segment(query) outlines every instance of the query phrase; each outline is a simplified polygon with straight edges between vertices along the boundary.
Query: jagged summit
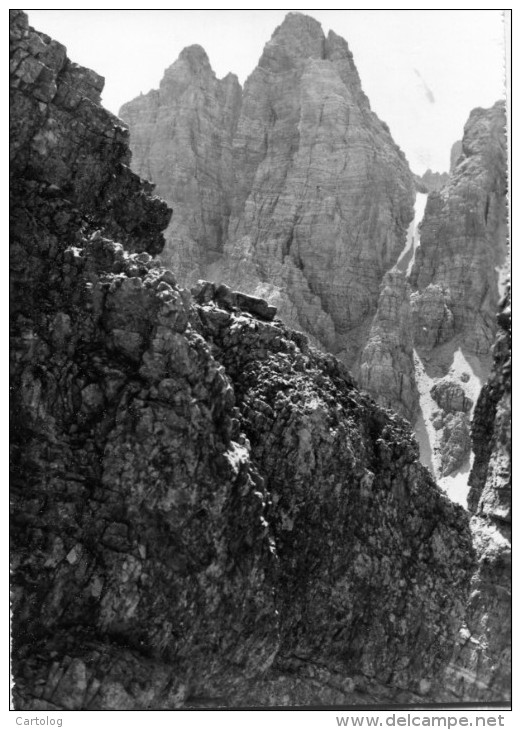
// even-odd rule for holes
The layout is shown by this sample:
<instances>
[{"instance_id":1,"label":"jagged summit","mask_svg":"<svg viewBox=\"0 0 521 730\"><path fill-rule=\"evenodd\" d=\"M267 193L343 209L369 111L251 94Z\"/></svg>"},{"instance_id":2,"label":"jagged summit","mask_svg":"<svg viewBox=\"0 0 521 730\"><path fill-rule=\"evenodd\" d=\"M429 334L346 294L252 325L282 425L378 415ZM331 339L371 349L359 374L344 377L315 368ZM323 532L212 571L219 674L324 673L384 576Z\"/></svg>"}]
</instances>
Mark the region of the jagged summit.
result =
<instances>
[{"instance_id":1,"label":"jagged summit","mask_svg":"<svg viewBox=\"0 0 521 730\"><path fill-rule=\"evenodd\" d=\"M289 13L285 18L282 24L276 28L270 40L265 47L259 63L259 67L273 72L284 72L310 59L337 61L341 59L353 59L346 40L330 29L326 38L320 23L310 16L299 13ZM358 79L358 75L353 63L353 69Z\"/></svg>"},{"instance_id":2,"label":"jagged summit","mask_svg":"<svg viewBox=\"0 0 521 730\"><path fill-rule=\"evenodd\" d=\"M165 70L163 77L160 83L160 91L166 92L169 96L178 93L178 85L184 88L188 85L200 83L206 84L211 82L216 76L212 68L208 55L202 46L195 44L184 48L179 55L176 61Z\"/></svg>"},{"instance_id":3,"label":"jagged summit","mask_svg":"<svg viewBox=\"0 0 521 730\"><path fill-rule=\"evenodd\" d=\"M176 61L166 69L160 84L160 92L167 94L169 98L178 94L180 90L193 86L201 85L206 88L216 84L232 85L241 88L237 75L229 71L222 79L218 78L212 66L206 50L200 44L193 44L182 49ZM148 93L153 96L158 93L155 89ZM120 111L121 115L126 105Z\"/></svg>"},{"instance_id":4,"label":"jagged summit","mask_svg":"<svg viewBox=\"0 0 521 730\"><path fill-rule=\"evenodd\" d=\"M300 37L305 34L319 38L324 38L324 34L321 23L311 16L304 13L296 12L289 12L285 17L282 23L275 28L271 38L272 40L278 36L288 36L292 34L296 35Z\"/></svg>"},{"instance_id":5,"label":"jagged summit","mask_svg":"<svg viewBox=\"0 0 521 730\"><path fill-rule=\"evenodd\" d=\"M194 44L184 48L179 55L179 59L183 59L196 69L202 66L211 68L209 58L204 48L198 44Z\"/></svg>"},{"instance_id":6,"label":"jagged summit","mask_svg":"<svg viewBox=\"0 0 521 730\"><path fill-rule=\"evenodd\" d=\"M332 60L334 55L338 57L353 57L347 42L343 37L337 34L333 30L329 30L326 41L328 50L327 57Z\"/></svg>"},{"instance_id":7,"label":"jagged summit","mask_svg":"<svg viewBox=\"0 0 521 730\"><path fill-rule=\"evenodd\" d=\"M289 13L281 25L276 28L270 40L265 46L258 64L260 68L276 73L287 71L301 64L309 58L323 59L325 37L321 25L314 19L303 14Z\"/></svg>"}]
</instances>

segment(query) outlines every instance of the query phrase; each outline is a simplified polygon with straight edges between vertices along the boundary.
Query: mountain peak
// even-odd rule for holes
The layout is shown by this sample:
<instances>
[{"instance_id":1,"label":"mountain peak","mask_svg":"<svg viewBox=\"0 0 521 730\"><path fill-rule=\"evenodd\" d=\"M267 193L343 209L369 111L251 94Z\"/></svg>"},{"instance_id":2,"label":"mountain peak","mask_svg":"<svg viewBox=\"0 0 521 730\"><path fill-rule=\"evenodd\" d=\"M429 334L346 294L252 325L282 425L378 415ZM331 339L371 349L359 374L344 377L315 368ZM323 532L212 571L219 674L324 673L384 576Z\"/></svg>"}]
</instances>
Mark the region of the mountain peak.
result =
<instances>
[{"instance_id":1,"label":"mountain peak","mask_svg":"<svg viewBox=\"0 0 521 730\"><path fill-rule=\"evenodd\" d=\"M289 12L285 17L281 25L276 28L272 35L272 39L280 32L288 30L292 32L307 32L323 39L324 35L321 24L314 18L303 13L297 12Z\"/></svg>"},{"instance_id":2,"label":"mountain peak","mask_svg":"<svg viewBox=\"0 0 521 730\"><path fill-rule=\"evenodd\" d=\"M291 12L287 14L281 25L276 28L270 40L265 47L259 63L259 67L275 72L289 70L297 65L302 60L309 58L323 58L325 37L320 23L313 18L304 14Z\"/></svg>"},{"instance_id":3,"label":"mountain peak","mask_svg":"<svg viewBox=\"0 0 521 730\"><path fill-rule=\"evenodd\" d=\"M171 94L180 84L183 88L193 83L197 79L207 79L215 76L207 54L203 47L197 44L186 47L182 50L177 59L172 65L165 70L163 78L160 83L160 89Z\"/></svg>"},{"instance_id":4,"label":"mountain peak","mask_svg":"<svg viewBox=\"0 0 521 730\"><path fill-rule=\"evenodd\" d=\"M194 44L184 48L179 55L179 60L184 60L189 64L192 70L196 71L202 68L211 69L211 65L207 54L203 47L198 44Z\"/></svg>"}]
</instances>

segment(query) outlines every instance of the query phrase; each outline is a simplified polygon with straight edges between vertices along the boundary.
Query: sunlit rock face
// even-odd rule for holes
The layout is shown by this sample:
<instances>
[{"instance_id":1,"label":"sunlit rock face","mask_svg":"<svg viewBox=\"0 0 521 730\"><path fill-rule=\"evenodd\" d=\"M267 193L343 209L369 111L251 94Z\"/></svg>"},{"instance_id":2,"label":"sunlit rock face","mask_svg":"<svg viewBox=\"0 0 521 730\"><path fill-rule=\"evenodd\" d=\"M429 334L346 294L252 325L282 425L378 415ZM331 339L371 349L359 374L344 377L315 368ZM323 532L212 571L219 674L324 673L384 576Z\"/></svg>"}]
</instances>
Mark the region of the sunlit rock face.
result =
<instances>
[{"instance_id":1,"label":"sunlit rock face","mask_svg":"<svg viewBox=\"0 0 521 730\"><path fill-rule=\"evenodd\" d=\"M231 74L220 81L215 77L205 51L199 46L195 45L184 49L179 58L165 73L159 88L139 97L121 109L120 115L132 129L132 167L138 175L155 182L158 194L172 204L173 215L166 233L168 244L163 256L182 281L193 281L201 276L212 261L220 258L227 233L230 210L230 194L234 181L234 166L232 158L232 141L241 103L241 88L236 77Z\"/></svg>"},{"instance_id":2,"label":"sunlit rock face","mask_svg":"<svg viewBox=\"0 0 521 730\"><path fill-rule=\"evenodd\" d=\"M357 389L343 363L310 347L305 336L284 326L268 303L207 281L189 291L178 286L174 274L151 260L162 246L170 211L128 167L128 138L119 121L99 106L100 78L68 61L63 47L29 27L24 13L11 11L11 75L12 479L12 667L16 710L102 710L285 705L429 702L446 697L446 672L466 614L475 562L467 513L444 496L417 458L419 452L406 421L385 411ZM503 682L490 690L489 701L503 697ZM476 598L472 609L479 624L481 605Z\"/></svg>"},{"instance_id":3,"label":"sunlit rock face","mask_svg":"<svg viewBox=\"0 0 521 730\"><path fill-rule=\"evenodd\" d=\"M231 285L264 296L278 307L281 318L312 336L315 341L353 366L367 335L376 309L382 276L395 263L403 247L408 225L413 216L414 182L403 154L393 141L387 128L370 109L347 43L331 31L326 38L319 23L304 15L290 13L273 35L242 93L228 78L217 82L205 58L201 58L189 91L178 78L188 78L184 53L167 72L159 89L124 105L120 114L130 127L134 170L154 180L174 211L163 259L175 266L198 238L197 250L207 252L193 259L192 270L186 261L179 262L181 279L190 283L199 276L217 278ZM213 198L220 200L219 236L202 219ZM201 234L188 235L175 216L188 218ZM187 191L203 186L199 197ZM229 90L215 101L223 85ZM214 155L218 157L219 165L211 163Z\"/></svg>"},{"instance_id":4,"label":"sunlit rock face","mask_svg":"<svg viewBox=\"0 0 521 730\"><path fill-rule=\"evenodd\" d=\"M452 172L456 165L462 152L462 140L458 140L452 145L450 153L450 172Z\"/></svg>"},{"instance_id":5,"label":"sunlit rock face","mask_svg":"<svg viewBox=\"0 0 521 730\"><path fill-rule=\"evenodd\" d=\"M418 408L418 397L416 384L413 351L414 347L410 301L410 288L403 272L388 272L384 277L377 309L368 338L367 344L362 352L359 378L360 386L374 394L378 402L385 406L394 408L413 421Z\"/></svg>"}]
</instances>

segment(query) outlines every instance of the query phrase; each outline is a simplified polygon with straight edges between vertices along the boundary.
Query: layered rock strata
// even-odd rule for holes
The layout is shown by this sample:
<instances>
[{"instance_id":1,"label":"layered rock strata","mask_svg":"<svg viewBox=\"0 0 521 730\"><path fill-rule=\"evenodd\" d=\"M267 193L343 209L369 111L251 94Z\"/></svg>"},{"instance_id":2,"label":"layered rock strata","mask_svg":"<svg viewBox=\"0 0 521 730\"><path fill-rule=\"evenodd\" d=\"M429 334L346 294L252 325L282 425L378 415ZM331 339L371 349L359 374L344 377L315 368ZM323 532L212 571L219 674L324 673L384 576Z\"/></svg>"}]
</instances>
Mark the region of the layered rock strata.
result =
<instances>
[{"instance_id":1,"label":"layered rock strata","mask_svg":"<svg viewBox=\"0 0 521 730\"><path fill-rule=\"evenodd\" d=\"M241 104L241 86L232 73L220 81L216 78L205 52L200 46L194 45L184 49L177 61L166 70L159 88L139 97L121 109L120 115L132 130L132 167L137 174L154 182L160 195L172 205L173 213L166 235L168 243L162 257L176 272L182 282L193 282L206 272L209 265L220 259L227 236L231 204L230 195L234 185L234 166L232 144Z\"/></svg>"},{"instance_id":2,"label":"layered rock strata","mask_svg":"<svg viewBox=\"0 0 521 730\"><path fill-rule=\"evenodd\" d=\"M130 126L134 170L151 178L175 210L162 259L179 267L182 281L191 283L202 274L269 299L286 322L308 333L327 350L341 355L347 364L354 364L367 335L376 308L382 276L395 263L403 247L408 226L413 214L414 182L404 156L393 141L386 125L371 111L346 41L332 32L326 37L315 19L291 12L266 45L258 66L247 80L242 95L235 79L217 81L201 49L187 48L165 75L159 89L123 105L120 115ZM198 252L188 264L179 260L196 247ZM178 224L178 217L192 221L192 230ZM213 229L203 217L210 214L218 221Z\"/></svg>"},{"instance_id":3,"label":"layered rock strata","mask_svg":"<svg viewBox=\"0 0 521 730\"><path fill-rule=\"evenodd\" d=\"M398 271L391 271L384 276L377 311L370 330L367 343L362 353L359 380L361 386L375 395L379 403L399 411L413 422L418 408L418 398L415 380L415 373L413 353L412 318L410 303L410 288L404 274Z\"/></svg>"},{"instance_id":4,"label":"layered rock strata","mask_svg":"<svg viewBox=\"0 0 521 730\"><path fill-rule=\"evenodd\" d=\"M306 337L283 326L268 303L204 282L191 293L178 287L172 272L155 265L145 248L155 253L162 245L160 229L168 223L169 211L128 168L127 140L116 119L99 107L100 78L66 60L63 47L29 27L24 13L11 11L13 153L12 158L12 579L14 704L17 710L100 709L168 709L179 707L428 701L441 695L475 564L466 513L443 496L423 466L406 422L383 411L357 390L342 363L309 347ZM50 154L39 154L42 137L46 138Z\"/></svg>"}]
</instances>

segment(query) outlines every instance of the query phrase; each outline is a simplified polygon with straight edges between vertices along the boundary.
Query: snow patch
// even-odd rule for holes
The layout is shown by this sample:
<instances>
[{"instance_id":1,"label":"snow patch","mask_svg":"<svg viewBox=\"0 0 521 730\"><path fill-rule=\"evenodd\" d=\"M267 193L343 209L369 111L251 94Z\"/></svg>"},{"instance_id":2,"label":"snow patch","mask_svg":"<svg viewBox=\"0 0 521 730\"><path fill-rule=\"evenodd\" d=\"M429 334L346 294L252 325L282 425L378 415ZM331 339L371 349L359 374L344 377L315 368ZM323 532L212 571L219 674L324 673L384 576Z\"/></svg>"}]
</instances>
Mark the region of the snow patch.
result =
<instances>
[{"instance_id":1,"label":"snow patch","mask_svg":"<svg viewBox=\"0 0 521 730\"><path fill-rule=\"evenodd\" d=\"M421 193L416 194L414 209L414 217L409 226L405 245L395 266L390 270L395 271L406 272L408 277L411 273L414 262L416 250L420 244L420 236L418 228L423 218L427 199L427 194Z\"/></svg>"},{"instance_id":2,"label":"snow patch","mask_svg":"<svg viewBox=\"0 0 521 730\"><path fill-rule=\"evenodd\" d=\"M507 256L502 266L495 267L495 270L498 276L498 289L499 301L501 301L505 296L510 279L510 263L509 256Z\"/></svg>"},{"instance_id":3,"label":"snow patch","mask_svg":"<svg viewBox=\"0 0 521 730\"><path fill-rule=\"evenodd\" d=\"M472 366L459 347L454 353L452 364L445 378L431 378L427 373L422 361L417 352L413 350L416 383L419 395L420 414L414 428L420 449L420 460L432 473L439 485L451 500L466 507L468 488L468 478L473 460L473 453L461 468L446 477L441 477L439 460L440 438L441 433L434 428L432 418L435 411L440 411L439 407L430 394L431 389L435 383L442 379L450 380L459 384L464 391L466 396L472 400L473 405L468 415L471 420L483 381L478 368Z\"/></svg>"},{"instance_id":4,"label":"snow patch","mask_svg":"<svg viewBox=\"0 0 521 730\"><path fill-rule=\"evenodd\" d=\"M474 368L463 353L460 347L455 351L452 364L448 374L447 378L457 382L463 389L466 396L472 400L473 404L468 416L472 418L477 399L483 385L483 379L480 372L476 372L477 368Z\"/></svg>"},{"instance_id":5,"label":"snow patch","mask_svg":"<svg viewBox=\"0 0 521 730\"><path fill-rule=\"evenodd\" d=\"M452 501L457 503L467 509L467 498L469 489L468 480L474 457L472 452L466 462L457 470L445 477L438 477L437 483Z\"/></svg>"},{"instance_id":6,"label":"snow patch","mask_svg":"<svg viewBox=\"0 0 521 730\"><path fill-rule=\"evenodd\" d=\"M242 464L246 463L249 457L249 452L247 448L231 440L229 449L223 454L230 464L234 473L238 474Z\"/></svg>"},{"instance_id":7,"label":"snow patch","mask_svg":"<svg viewBox=\"0 0 521 730\"><path fill-rule=\"evenodd\" d=\"M415 349L413 349L413 354L415 370L415 376L416 384L419 395L420 414L415 425L415 431L420 448L420 459L421 463L428 467L435 477L437 472L434 454L438 439L438 435L432 423L432 417L435 411L440 409L432 397L430 391L436 380L429 377L426 371L422 361Z\"/></svg>"}]
</instances>

